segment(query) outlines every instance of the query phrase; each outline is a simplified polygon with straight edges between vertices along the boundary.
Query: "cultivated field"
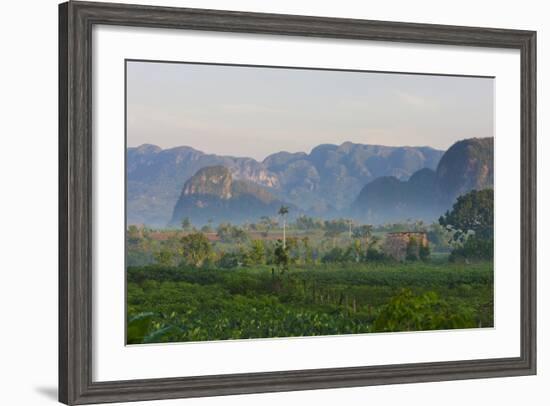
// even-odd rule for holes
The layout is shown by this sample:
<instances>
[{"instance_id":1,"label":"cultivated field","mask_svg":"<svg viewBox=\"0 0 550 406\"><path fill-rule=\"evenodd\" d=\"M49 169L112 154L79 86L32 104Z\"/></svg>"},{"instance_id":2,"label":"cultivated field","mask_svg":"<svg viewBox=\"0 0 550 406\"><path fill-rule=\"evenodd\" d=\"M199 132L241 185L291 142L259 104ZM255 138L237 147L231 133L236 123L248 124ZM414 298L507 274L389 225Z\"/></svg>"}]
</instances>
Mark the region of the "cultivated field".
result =
<instances>
[{"instance_id":1,"label":"cultivated field","mask_svg":"<svg viewBox=\"0 0 550 406\"><path fill-rule=\"evenodd\" d=\"M493 272L492 261L473 264L451 264L435 260L428 263L402 264L397 263L375 264L328 264L313 266L296 266L281 275L272 267L266 265L236 269L201 269L154 266L132 267L128 269L128 343L171 342L275 337L327 335L395 331L488 327L493 326Z\"/></svg>"}]
</instances>

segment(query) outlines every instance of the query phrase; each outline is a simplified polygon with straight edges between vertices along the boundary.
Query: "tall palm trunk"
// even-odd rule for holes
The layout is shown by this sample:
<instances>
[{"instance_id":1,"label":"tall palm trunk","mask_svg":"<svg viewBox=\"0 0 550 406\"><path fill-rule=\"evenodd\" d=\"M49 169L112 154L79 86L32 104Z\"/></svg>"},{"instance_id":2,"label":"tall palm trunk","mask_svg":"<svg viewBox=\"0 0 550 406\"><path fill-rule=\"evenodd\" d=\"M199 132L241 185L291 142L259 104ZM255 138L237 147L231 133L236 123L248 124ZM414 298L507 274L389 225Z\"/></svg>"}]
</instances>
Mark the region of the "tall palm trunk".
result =
<instances>
[{"instance_id":1,"label":"tall palm trunk","mask_svg":"<svg viewBox=\"0 0 550 406\"><path fill-rule=\"evenodd\" d=\"M278 212L278 214L282 217L283 221L283 248L286 248L286 217L288 213L288 207L282 206L281 206Z\"/></svg>"},{"instance_id":2,"label":"tall palm trunk","mask_svg":"<svg viewBox=\"0 0 550 406\"><path fill-rule=\"evenodd\" d=\"M286 216L283 216L283 249L286 249Z\"/></svg>"}]
</instances>

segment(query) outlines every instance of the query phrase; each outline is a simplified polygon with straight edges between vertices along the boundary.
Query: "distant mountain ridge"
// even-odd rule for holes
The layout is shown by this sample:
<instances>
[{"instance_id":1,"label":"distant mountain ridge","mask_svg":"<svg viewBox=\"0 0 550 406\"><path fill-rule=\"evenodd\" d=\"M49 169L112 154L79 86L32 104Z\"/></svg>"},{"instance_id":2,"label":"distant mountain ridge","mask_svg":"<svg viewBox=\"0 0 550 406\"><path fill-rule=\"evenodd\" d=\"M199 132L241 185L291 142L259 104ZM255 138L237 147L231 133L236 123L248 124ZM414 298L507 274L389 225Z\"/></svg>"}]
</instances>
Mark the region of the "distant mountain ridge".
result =
<instances>
[{"instance_id":1,"label":"distant mountain ridge","mask_svg":"<svg viewBox=\"0 0 550 406\"><path fill-rule=\"evenodd\" d=\"M429 221L436 219L446 210L450 208L458 196L473 190L479 190L493 187L494 175L493 138L472 138L459 141L452 145L442 157L435 171L428 168L422 169L416 172L406 181L401 181L395 177L381 177L365 185L352 205L350 211L350 215L358 220L373 223L410 219L421 219Z\"/></svg>"},{"instance_id":2,"label":"distant mountain ridge","mask_svg":"<svg viewBox=\"0 0 550 406\"><path fill-rule=\"evenodd\" d=\"M150 144L127 148L127 215L129 224L141 223L156 226L164 226L171 221L173 210L186 182L202 168L218 166L227 168L231 174L232 182L239 181L257 185L278 199L310 212L324 214L345 209L354 201L364 185L382 176L392 176L399 180L406 180L416 171L423 168L435 169L444 152L428 147L393 147L346 142L340 145L324 144L316 146L309 154L303 152L291 153L282 151L272 154L260 162L251 158L224 156L208 154L186 146L164 149Z\"/></svg>"}]
</instances>

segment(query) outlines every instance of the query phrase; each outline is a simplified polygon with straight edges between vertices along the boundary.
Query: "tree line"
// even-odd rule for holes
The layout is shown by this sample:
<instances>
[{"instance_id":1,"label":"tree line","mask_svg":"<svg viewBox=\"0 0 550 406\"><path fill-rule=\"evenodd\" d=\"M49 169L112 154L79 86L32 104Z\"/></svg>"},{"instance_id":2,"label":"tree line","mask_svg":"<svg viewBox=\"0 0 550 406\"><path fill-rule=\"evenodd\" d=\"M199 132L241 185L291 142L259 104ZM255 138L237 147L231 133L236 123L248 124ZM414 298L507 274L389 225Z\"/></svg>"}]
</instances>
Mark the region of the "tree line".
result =
<instances>
[{"instance_id":1,"label":"tree line","mask_svg":"<svg viewBox=\"0 0 550 406\"><path fill-rule=\"evenodd\" d=\"M277 214L282 220L282 237L275 240L263 239L280 226L275 218L263 217L256 223L240 225L221 223L214 229L212 222L198 230L187 217L182 222L183 237L178 232L152 249L154 242L148 241L149 230L131 225L128 229L129 251L152 251L154 262L165 265L188 264L199 268L207 265L225 268L258 265L272 265L283 268L293 264L337 263L379 261L389 260L380 247L381 237L387 230L425 231L431 246L421 246L412 238L407 247L407 260L426 260L430 254L430 247L438 251L449 252L451 261L485 260L493 257L493 189L478 191L472 191L459 197L451 209L439 218L438 222L428 225L420 221L381 225L357 224L346 218L323 220L303 215L296 218L294 222L287 222L289 208L282 205ZM215 233L220 245L208 238L209 233ZM262 238L257 239L257 231ZM292 232L289 237L287 230Z\"/></svg>"}]
</instances>

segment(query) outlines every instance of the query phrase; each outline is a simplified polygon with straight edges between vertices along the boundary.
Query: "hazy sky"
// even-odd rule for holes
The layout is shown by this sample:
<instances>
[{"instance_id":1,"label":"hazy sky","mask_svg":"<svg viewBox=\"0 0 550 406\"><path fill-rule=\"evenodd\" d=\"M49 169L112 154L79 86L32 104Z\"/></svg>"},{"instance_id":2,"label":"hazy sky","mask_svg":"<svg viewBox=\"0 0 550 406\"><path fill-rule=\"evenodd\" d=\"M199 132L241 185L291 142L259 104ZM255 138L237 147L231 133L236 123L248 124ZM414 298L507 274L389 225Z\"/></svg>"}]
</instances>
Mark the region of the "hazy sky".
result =
<instances>
[{"instance_id":1,"label":"hazy sky","mask_svg":"<svg viewBox=\"0 0 550 406\"><path fill-rule=\"evenodd\" d=\"M445 149L456 141L464 138L493 136L493 79L460 77L289 69L141 62L127 62L127 146L136 146L146 143L154 144L164 148L185 145L210 153L239 156L249 156L260 160L269 154L283 150L293 152L301 151L308 152L316 145L324 143L340 144L346 141L369 144L423 146Z\"/></svg>"}]
</instances>

